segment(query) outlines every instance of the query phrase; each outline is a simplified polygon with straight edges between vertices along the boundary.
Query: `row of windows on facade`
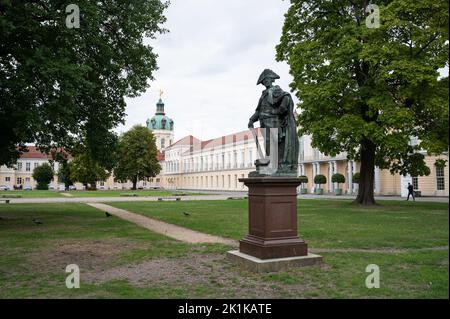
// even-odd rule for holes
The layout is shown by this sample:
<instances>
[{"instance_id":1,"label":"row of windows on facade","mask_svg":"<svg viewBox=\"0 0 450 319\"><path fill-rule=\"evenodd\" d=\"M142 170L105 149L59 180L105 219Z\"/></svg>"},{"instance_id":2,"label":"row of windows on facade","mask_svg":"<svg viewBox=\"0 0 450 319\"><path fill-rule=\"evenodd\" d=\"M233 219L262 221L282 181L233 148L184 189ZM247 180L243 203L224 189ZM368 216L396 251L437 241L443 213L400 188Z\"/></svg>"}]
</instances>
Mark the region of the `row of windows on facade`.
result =
<instances>
[{"instance_id":1,"label":"row of windows on facade","mask_svg":"<svg viewBox=\"0 0 450 319\"><path fill-rule=\"evenodd\" d=\"M160 178L155 178L157 179L151 178L147 178L139 182L142 182L142 186L147 186L148 184L148 182L153 183L158 183L160 182ZM105 186L105 181L100 181L98 182L100 186ZM116 181L114 181L115 186L117 186L123 183Z\"/></svg>"},{"instance_id":2,"label":"row of windows on facade","mask_svg":"<svg viewBox=\"0 0 450 319\"><path fill-rule=\"evenodd\" d=\"M23 184L24 182L28 183L32 181L33 179L29 177L21 178L23 177L17 177L16 180L16 184L19 185ZM9 176L7 176L4 178L5 182L9 182L11 181L11 177ZM54 181L54 178L51 180Z\"/></svg>"},{"instance_id":3,"label":"row of windows on facade","mask_svg":"<svg viewBox=\"0 0 450 319\"><path fill-rule=\"evenodd\" d=\"M436 189L439 190L445 190L445 183L444 168L442 167L436 167ZM412 177L412 181L413 189L415 190L419 190L419 178L415 176Z\"/></svg>"},{"instance_id":4,"label":"row of windows on facade","mask_svg":"<svg viewBox=\"0 0 450 319\"><path fill-rule=\"evenodd\" d=\"M214 155L209 155L210 161L208 161L208 156L193 157L193 159L185 160L183 162L183 172L202 171L213 170L215 169L236 168L252 167L253 163L253 154L250 149L248 152L248 161L246 161L245 156L245 151L241 152L241 155L238 161L238 156L237 152L233 152L233 163L231 160L231 153L228 153L227 160L229 161L225 162L225 152L221 156L221 160L219 163L219 155L215 155L215 162L214 159ZM176 161L171 162L167 162L165 168L167 172L180 172L180 163Z\"/></svg>"},{"instance_id":5,"label":"row of windows on facade","mask_svg":"<svg viewBox=\"0 0 450 319\"><path fill-rule=\"evenodd\" d=\"M184 185L189 186L200 188L198 187L203 187L207 188L210 187L222 188L226 188L225 181L227 176L228 188L232 188L232 183L231 181L232 175L217 175L215 176L185 177L183 179ZM233 178L234 188L238 188L238 184L243 188L245 184L238 182L238 178L243 178L246 176L243 174L239 177L236 173ZM173 184L178 181L178 179L170 178L167 180L169 184ZM221 182L219 187L219 176Z\"/></svg>"},{"instance_id":6,"label":"row of windows on facade","mask_svg":"<svg viewBox=\"0 0 450 319\"><path fill-rule=\"evenodd\" d=\"M23 171L23 164L22 162L18 162L16 167L15 170L18 171ZM25 171L27 172L31 172L31 164L30 162L26 162L25 165ZM33 166L33 169L37 167L42 163L35 162ZM55 163L53 162L51 162L50 165L53 170L55 169Z\"/></svg>"}]
</instances>

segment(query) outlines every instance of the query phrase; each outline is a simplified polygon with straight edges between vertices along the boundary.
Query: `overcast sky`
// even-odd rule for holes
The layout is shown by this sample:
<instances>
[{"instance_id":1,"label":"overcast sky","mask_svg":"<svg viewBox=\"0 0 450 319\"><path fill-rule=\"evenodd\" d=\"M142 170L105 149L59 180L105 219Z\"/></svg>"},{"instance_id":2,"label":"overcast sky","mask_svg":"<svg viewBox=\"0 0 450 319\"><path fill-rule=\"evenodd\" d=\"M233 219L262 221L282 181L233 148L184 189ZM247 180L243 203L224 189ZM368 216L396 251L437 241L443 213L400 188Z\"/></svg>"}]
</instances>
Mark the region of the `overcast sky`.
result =
<instances>
[{"instance_id":1,"label":"overcast sky","mask_svg":"<svg viewBox=\"0 0 450 319\"><path fill-rule=\"evenodd\" d=\"M275 47L279 42L285 14L289 6L289 1L285 0L171 0L171 4L166 12L167 21L164 26L170 31L149 42L159 56L158 61L159 70L155 74L155 80L145 94L133 99L127 99L126 120L125 125L118 127L117 132L125 131L137 124L145 125L145 121L154 115L160 89L164 90L165 113L174 120L175 141L190 134L204 140L241 131L246 129L249 118L253 113L263 89L262 85L256 86L256 82L263 69L270 68L282 77L275 82L288 92L291 79L287 63L279 63L275 61ZM440 72L448 76L448 67ZM294 102L298 100L293 96Z\"/></svg>"},{"instance_id":2,"label":"overcast sky","mask_svg":"<svg viewBox=\"0 0 450 319\"><path fill-rule=\"evenodd\" d=\"M279 41L284 20L284 15L289 6L289 1L275 0L229 0L225 1L207 0L173 0L166 12L167 21L165 27L171 31L150 42L159 55L158 62L159 69L155 74L155 80L145 94L137 98L127 99L126 122L124 126L120 126L117 131L124 131L136 124L145 125L146 119L154 115L160 89L164 90L165 114L174 120L175 141L190 134L203 140L221 136L246 129L249 118L253 113L263 89L262 85L256 86L256 82L263 69L270 68L282 77L275 82L287 91L292 80L286 63L275 62L275 47Z\"/></svg>"}]
</instances>

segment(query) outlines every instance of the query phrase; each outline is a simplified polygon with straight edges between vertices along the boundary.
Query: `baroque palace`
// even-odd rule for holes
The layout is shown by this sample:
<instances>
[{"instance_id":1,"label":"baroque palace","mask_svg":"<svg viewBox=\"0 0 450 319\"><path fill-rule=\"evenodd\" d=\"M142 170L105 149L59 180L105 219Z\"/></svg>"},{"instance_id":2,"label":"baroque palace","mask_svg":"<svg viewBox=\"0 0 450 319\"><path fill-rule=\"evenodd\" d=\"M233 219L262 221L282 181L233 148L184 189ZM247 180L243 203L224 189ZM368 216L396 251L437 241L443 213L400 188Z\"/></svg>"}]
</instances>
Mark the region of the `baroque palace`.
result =
<instances>
[{"instance_id":1,"label":"baroque palace","mask_svg":"<svg viewBox=\"0 0 450 319\"><path fill-rule=\"evenodd\" d=\"M251 131L247 130L204 141L198 139L191 135L184 137L173 143L173 126L160 126L161 113L165 116L164 111L164 105L160 99L157 105L157 112L151 120L147 121L147 125L153 132L157 138L157 144L158 148L164 156L161 161L162 170L159 176L150 180L152 185L173 189L215 190L245 191L246 187L237 180L243 177L247 177L249 172L256 170L253 163L257 156L257 150ZM310 194L314 192L314 176L321 174L325 175L327 179L327 184L323 185L324 192L333 192L337 185L331 182L331 176L336 173L342 173L345 177L347 182L339 185L344 194L357 194L357 184L352 183L352 177L354 173L359 172L359 163L347 160L345 152L333 157L326 156L315 149L311 147L311 136L303 136L298 139L300 144L299 165L299 175L306 175L308 179L307 187ZM448 196L449 165L443 168L434 166L437 158L448 160L448 154L438 157L426 155L426 162L431 171L431 175L415 177L392 174L387 170L375 169L374 193L380 195L407 195L407 185L409 181L422 196ZM262 135L257 128L260 145L263 145ZM174 123L166 117L166 123ZM412 139L410 143L418 143Z\"/></svg>"},{"instance_id":2,"label":"baroque palace","mask_svg":"<svg viewBox=\"0 0 450 319\"><path fill-rule=\"evenodd\" d=\"M160 98L156 105L156 112L154 116L146 121L146 125L154 134L158 151L158 159L162 168L158 176L139 182L137 187L146 189L160 187L168 189L246 191L246 187L237 180L246 176L255 169L253 164L257 156L257 149L251 131L247 130L208 140L202 141L191 135L184 137L174 142L174 121L165 114L163 102ZM300 144L299 165L298 174L308 176L308 182L305 186L310 194L314 192L314 176L321 174L326 176L327 184L321 186L325 193L331 193L338 186L331 182L331 176L336 173L340 173L345 176L346 182L339 185L344 194L357 194L357 184L352 183L352 175L359 171L359 163L347 160L345 152L333 157L326 156L315 149L311 147L311 140L309 136L303 136L298 139ZM438 167L434 165L437 159L448 160L448 153L439 157L426 155L426 162L431 171L431 175L415 177L392 174L387 170L375 169L374 193L380 195L397 195L406 196L408 181L423 196L448 196L449 165ZM30 151L23 154L14 168L0 167L0 186L5 185L12 189L14 185L21 185L34 187L35 183L31 177L33 168L45 162L49 162L50 157L41 153L34 147L29 147ZM118 183L112 175L108 180L98 182L97 189L126 189L131 188L131 183ZM50 186L56 189L58 184L56 175ZM262 146L263 142L260 131L256 129L257 135ZM51 163L56 173L58 169L58 163ZM82 188L81 184L76 184L78 190ZM412 139L410 143L418 143Z\"/></svg>"}]
</instances>

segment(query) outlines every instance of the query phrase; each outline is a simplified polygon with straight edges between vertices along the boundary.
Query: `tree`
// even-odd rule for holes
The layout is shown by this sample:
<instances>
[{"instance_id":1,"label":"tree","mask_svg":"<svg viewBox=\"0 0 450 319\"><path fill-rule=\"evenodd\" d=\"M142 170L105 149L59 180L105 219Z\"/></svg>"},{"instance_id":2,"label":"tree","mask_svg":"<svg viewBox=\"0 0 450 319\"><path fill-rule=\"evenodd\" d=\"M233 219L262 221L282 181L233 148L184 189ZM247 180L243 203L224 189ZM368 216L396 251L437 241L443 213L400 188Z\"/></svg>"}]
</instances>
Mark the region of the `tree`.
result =
<instances>
[{"instance_id":1,"label":"tree","mask_svg":"<svg viewBox=\"0 0 450 319\"><path fill-rule=\"evenodd\" d=\"M66 13L67 1L27 0L0 1L0 164L12 165L25 149L26 143L34 143L43 150L48 151L59 146L68 150L81 139L82 132L86 132L89 139L99 143L88 143L93 157L97 159L98 154L107 153L109 144L102 141L109 130L124 122L125 97L134 97L145 91L157 67L156 61L157 55L150 46L144 43L144 36L154 39L156 34L166 32L161 26L165 21L163 14L169 3L159 0L124 0L98 1L80 0L76 2L80 13L80 28L69 28L66 24L66 18L75 12Z\"/></svg>"},{"instance_id":2,"label":"tree","mask_svg":"<svg viewBox=\"0 0 450 319\"><path fill-rule=\"evenodd\" d=\"M61 163L58 173L58 179L60 182L65 184L65 185L66 190L69 186L74 184L70 176L71 168L72 164L66 160Z\"/></svg>"},{"instance_id":3,"label":"tree","mask_svg":"<svg viewBox=\"0 0 450 319\"><path fill-rule=\"evenodd\" d=\"M301 111L298 117L299 134L312 134L312 145L331 157L345 151L349 159L359 160L361 164L359 190L355 202L364 205L375 204L373 190L375 166L385 169L390 169L391 173L409 174L416 176L429 174L430 170L425 164L423 155L415 151L425 149L430 154L440 154L448 149L448 77L439 79L439 69L448 65L448 0L421 0L417 1L395 0L376 1L380 11L380 26L372 28L366 25L366 19L371 20L377 13L365 13L369 1L291 0L291 6L286 15L281 40L277 47L277 60L287 61L294 79L291 87L299 98ZM415 145L410 142L410 137L415 137L420 141Z\"/></svg>"},{"instance_id":4,"label":"tree","mask_svg":"<svg viewBox=\"0 0 450 319\"><path fill-rule=\"evenodd\" d=\"M308 183L308 177L304 175L299 176L298 178L302 185L302 189L304 185L302 184Z\"/></svg>"},{"instance_id":5,"label":"tree","mask_svg":"<svg viewBox=\"0 0 450 319\"><path fill-rule=\"evenodd\" d=\"M319 174L314 177L314 183L319 185L319 189L321 184L326 184L327 181L326 176L322 175L323 174Z\"/></svg>"},{"instance_id":6,"label":"tree","mask_svg":"<svg viewBox=\"0 0 450 319\"><path fill-rule=\"evenodd\" d=\"M53 170L49 164L45 163L42 164L34 168L32 176L35 181L36 179L37 185L36 189L43 190L48 190L48 185L52 180L54 176L54 174Z\"/></svg>"},{"instance_id":7,"label":"tree","mask_svg":"<svg viewBox=\"0 0 450 319\"><path fill-rule=\"evenodd\" d=\"M133 189L136 189L137 182L142 179L156 176L160 171L161 168L157 160L157 150L154 136L148 128L140 125L135 125L128 131L121 136L119 140L117 155L117 165L114 171L115 178L120 181L125 182L131 180L133 184Z\"/></svg>"},{"instance_id":8,"label":"tree","mask_svg":"<svg viewBox=\"0 0 450 319\"><path fill-rule=\"evenodd\" d=\"M74 182L79 182L83 184L87 189L96 190L96 182L104 180L108 178L110 174L107 170L90 156L90 152L84 151L86 152L76 154L74 159L70 165L70 179Z\"/></svg>"},{"instance_id":9,"label":"tree","mask_svg":"<svg viewBox=\"0 0 450 319\"><path fill-rule=\"evenodd\" d=\"M339 173L336 173L332 175L332 183L337 183L338 188L339 190L339 184L341 183L345 183L345 177L344 175Z\"/></svg>"}]
</instances>

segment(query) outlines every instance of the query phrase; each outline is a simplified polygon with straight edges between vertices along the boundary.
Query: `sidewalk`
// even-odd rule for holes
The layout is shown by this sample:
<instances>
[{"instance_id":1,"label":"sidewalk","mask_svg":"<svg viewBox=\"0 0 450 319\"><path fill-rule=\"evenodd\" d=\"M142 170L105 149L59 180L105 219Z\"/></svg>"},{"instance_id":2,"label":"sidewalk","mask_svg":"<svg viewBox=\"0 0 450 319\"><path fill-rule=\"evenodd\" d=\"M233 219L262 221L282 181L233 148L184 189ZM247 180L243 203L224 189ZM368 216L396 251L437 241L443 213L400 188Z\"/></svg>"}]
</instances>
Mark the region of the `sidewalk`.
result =
<instances>
[{"instance_id":1,"label":"sidewalk","mask_svg":"<svg viewBox=\"0 0 450 319\"><path fill-rule=\"evenodd\" d=\"M88 205L133 223L150 230L178 240L190 243L218 243L233 246L238 246L238 241L236 240L225 238L204 233L183 227L161 221L142 215L101 203L89 203Z\"/></svg>"},{"instance_id":2,"label":"sidewalk","mask_svg":"<svg viewBox=\"0 0 450 319\"><path fill-rule=\"evenodd\" d=\"M10 204L27 203L78 203L101 202L125 202L148 201L157 201L159 197L151 196L144 196L140 197L71 197L31 198L10 198ZM200 191L209 195L182 196L180 201L204 200L227 200L228 197L248 197L248 192L224 191L204 191ZM345 195L341 195L339 196L326 194L322 195L307 194L296 196L300 199L336 200L353 200L357 196ZM449 203L449 197L417 197L416 202L434 202ZM406 199L399 196L375 196L375 201L389 200L402 201L406 201ZM177 191L190 192L198 192L198 190L179 190Z\"/></svg>"},{"instance_id":3,"label":"sidewalk","mask_svg":"<svg viewBox=\"0 0 450 319\"><path fill-rule=\"evenodd\" d=\"M333 194L316 195L314 194L298 194L298 199L330 199L337 200L341 199L354 200L356 197L356 195L341 195L337 196ZM247 191L221 191L201 190L197 190L179 189L176 191L189 192L201 192L207 194L218 194L229 197L231 196L238 197L243 197L248 196ZM426 196L422 197L416 197L416 202L440 202L449 203L449 197L443 197ZM375 196L375 200L389 200L406 201L406 198L399 196L390 196L385 195L381 196Z\"/></svg>"}]
</instances>

